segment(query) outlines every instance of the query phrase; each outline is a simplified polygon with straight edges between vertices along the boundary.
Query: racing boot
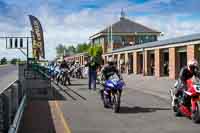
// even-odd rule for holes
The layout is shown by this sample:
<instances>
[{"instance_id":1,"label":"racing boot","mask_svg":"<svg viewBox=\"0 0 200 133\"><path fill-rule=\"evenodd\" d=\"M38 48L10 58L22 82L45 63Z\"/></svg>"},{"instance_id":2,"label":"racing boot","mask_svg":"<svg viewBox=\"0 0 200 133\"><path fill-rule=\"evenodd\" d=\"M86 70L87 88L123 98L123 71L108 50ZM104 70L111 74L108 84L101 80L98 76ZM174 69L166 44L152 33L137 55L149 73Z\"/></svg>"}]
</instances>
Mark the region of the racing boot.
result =
<instances>
[{"instance_id":1,"label":"racing boot","mask_svg":"<svg viewBox=\"0 0 200 133\"><path fill-rule=\"evenodd\" d=\"M173 110L176 110L176 106L178 103L178 98L174 95L172 98L172 103L171 103Z\"/></svg>"}]
</instances>

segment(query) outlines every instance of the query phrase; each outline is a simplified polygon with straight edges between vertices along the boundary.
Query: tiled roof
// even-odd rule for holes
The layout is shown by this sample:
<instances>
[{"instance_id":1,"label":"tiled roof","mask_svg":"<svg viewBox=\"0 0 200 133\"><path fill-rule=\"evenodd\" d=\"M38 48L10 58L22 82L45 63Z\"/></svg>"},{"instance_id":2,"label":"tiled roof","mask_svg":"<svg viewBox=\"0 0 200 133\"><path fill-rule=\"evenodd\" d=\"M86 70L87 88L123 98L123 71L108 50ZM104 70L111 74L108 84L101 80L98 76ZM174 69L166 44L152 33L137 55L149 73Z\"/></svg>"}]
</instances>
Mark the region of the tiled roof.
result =
<instances>
[{"instance_id":1,"label":"tiled roof","mask_svg":"<svg viewBox=\"0 0 200 133\"><path fill-rule=\"evenodd\" d=\"M136 33L134 32L139 33L152 33L156 32L157 33L161 33L157 31L152 29L140 24L125 18L121 19L119 19L121 20L113 24L112 25L112 32L115 33ZM107 33L108 31L111 27L110 26L106 28L103 30L99 32L101 33Z\"/></svg>"},{"instance_id":2,"label":"tiled roof","mask_svg":"<svg viewBox=\"0 0 200 133\"><path fill-rule=\"evenodd\" d=\"M116 22L117 23L112 24L112 32L115 33L160 33L160 32L153 29L149 28L145 26L130 20L126 18L121 18L120 21ZM107 33L109 30L109 33L111 28L110 26L101 31L93 35L93 36L98 34L101 33Z\"/></svg>"}]
</instances>

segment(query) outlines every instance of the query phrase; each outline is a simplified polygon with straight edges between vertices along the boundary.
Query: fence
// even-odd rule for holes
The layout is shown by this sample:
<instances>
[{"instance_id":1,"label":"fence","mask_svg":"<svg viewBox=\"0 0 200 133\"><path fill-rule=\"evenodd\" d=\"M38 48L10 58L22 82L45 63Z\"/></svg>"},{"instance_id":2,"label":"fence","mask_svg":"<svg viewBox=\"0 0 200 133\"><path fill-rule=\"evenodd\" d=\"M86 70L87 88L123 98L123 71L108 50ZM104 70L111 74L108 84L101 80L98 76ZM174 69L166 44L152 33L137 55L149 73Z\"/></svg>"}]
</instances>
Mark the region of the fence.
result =
<instances>
[{"instance_id":1,"label":"fence","mask_svg":"<svg viewBox=\"0 0 200 133\"><path fill-rule=\"evenodd\" d=\"M3 133L8 132L9 129L11 124L12 124L15 117L16 113L17 112L22 100L25 95L25 92L20 85L17 79L16 81L14 81L5 88L2 89L0 93L0 133ZM22 111L21 109L20 112Z\"/></svg>"},{"instance_id":2,"label":"fence","mask_svg":"<svg viewBox=\"0 0 200 133\"><path fill-rule=\"evenodd\" d=\"M28 101L32 99L45 98L51 97L53 96L53 92L51 86L51 81L48 75L47 74L47 69L43 67L38 64L31 64L28 68L26 64L20 64L19 67L19 71L18 80L14 81L9 85L7 87L0 90L0 133L8 133L6 132L13 133L17 133L23 113L25 109L26 104L28 104Z\"/></svg>"}]
</instances>

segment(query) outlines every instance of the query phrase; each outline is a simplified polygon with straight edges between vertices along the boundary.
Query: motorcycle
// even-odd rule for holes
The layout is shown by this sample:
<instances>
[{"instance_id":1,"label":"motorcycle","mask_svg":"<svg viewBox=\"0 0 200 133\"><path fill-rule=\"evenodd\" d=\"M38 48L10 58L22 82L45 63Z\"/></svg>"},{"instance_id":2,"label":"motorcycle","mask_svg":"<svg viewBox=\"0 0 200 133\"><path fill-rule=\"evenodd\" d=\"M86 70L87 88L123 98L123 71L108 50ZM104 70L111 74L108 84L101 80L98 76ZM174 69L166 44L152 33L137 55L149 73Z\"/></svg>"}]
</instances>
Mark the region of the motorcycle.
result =
<instances>
[{"instance_id":1,"label":"motorcycle","mask_svg":"<svg viewBox=\"0 0 200 133\"><path fill-rule=\"evenodd\" d=\"M75 77L79 79L82 79L83 78L82 69L84 68L80 67L77 67L75 71Z\"/></svg>"},{"instance_id":2,"label":"motorcycle","mask_svg":"<svg viewBox=\"0 0 200 133\"><path fill-rule=\"evenodd\" d=\"M191 119L195 123L199 123L200 121L200 84L199 82L195 82L191 79L190 79L188 80L187 81L188 89L185 91L183 91L183 95L178 97L177 101L175 101L175 107L173 107L173 112L174 112L176 116L185 116ZM171 101L174 95L174 90L177 88L172 88L170 89L170 93ZM177 83L176 81L175 86L177 86L178 82ZM182 99L185 98L185 100Z\"/></svg>"},{"instance_id":3,"label":"motorcycle","mask_svg":"<svg viewBox=\"0 0 200 133\"><path fill-rule=\"evenodd\" d=\"M55 66L48 66L47 70L48 68L48 74L53 80L56 79L56 78L60 71L58 66L53 67Z\"/></svg>"},{"instance_id":4,"label":"motorcycle","mask_svg":"<svg viewBox=\"0 0 200 133\"><path fill-rule=\"evenodd\" d=\"M83 67L82 74L83 74L83 78L87 78L88 76L88 67Z\"/></svg>"},{"instance_id":5,"label":"motorcycle","mask_svg":"<svg viewBox=\"0 0 200 133\"><path fill-rule=\"evenodd\" d=\"M69 70L67 69L62 69L58 76L57 77L57 85L60 81L62 85L66 85L67 80L68 82L68 84L71 85L69 74Z\"/></svg>"},{"instance_id":6,"label":"motorcycle","mask_svg":"<svg viewBox=\"0 0 200 133\"><path fill-rule=\"evenodd\" d=\"M104 85L102 86L104 86L104 90L102 92L102 100L105 108L107 108L111 107L115 113L119 112L120 109L121 95L123 88L124 84L125 85L123 80L119 79L119 78L116 74L112 76L107 80L106 80Z\"/></svg>"}]
</instances>

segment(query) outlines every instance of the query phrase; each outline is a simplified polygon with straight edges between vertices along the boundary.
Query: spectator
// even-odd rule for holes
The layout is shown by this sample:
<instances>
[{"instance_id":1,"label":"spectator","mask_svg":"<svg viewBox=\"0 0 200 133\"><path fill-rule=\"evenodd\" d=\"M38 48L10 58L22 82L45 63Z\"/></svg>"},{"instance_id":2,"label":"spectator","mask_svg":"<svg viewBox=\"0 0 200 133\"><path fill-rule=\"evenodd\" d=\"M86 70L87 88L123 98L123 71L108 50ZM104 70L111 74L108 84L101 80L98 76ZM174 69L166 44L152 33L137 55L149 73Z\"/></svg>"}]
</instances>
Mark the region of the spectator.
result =
<instances>
[{"instance_id":1,"label":"spectator","mask_svg":"<svg viewBox=\"0 0 200 133\"><path fill-rule=\"evenodd\" d=\"M88 86L91 91L92 87L91 89L92 86L93 84L93 89L95 90L96 89L96 85L97 73L96 71L98 67L98 63L96 62L94 57L91 57L89 61L86 65L87 67L88 65L88 74L89 82Z\"/></svg>"}]
</instances>

